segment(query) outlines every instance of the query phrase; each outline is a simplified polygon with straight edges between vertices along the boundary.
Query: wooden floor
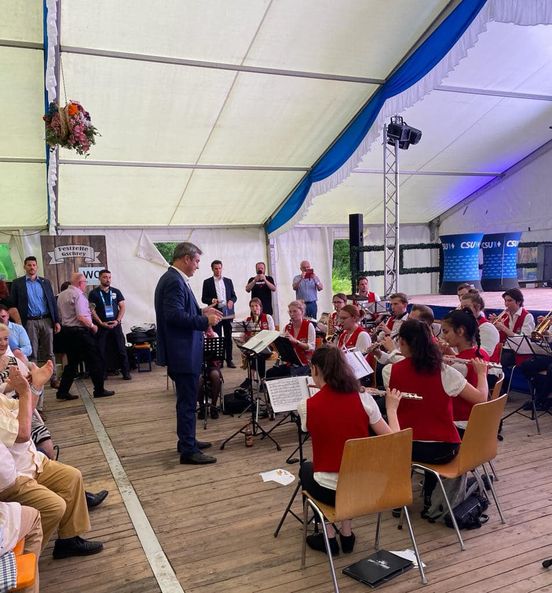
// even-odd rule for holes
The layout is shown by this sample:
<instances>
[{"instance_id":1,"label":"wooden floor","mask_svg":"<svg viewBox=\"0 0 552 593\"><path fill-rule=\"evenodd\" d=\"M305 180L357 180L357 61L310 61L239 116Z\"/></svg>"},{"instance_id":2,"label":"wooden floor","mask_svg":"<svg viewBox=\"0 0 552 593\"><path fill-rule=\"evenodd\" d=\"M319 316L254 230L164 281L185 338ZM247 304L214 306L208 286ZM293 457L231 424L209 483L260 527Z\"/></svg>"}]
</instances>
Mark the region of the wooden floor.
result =
<instances>
[{"instance_id":1,"label":"wooden floor","mask_svg":"<svg viewBox=\"0 0 552 593\"><path fill-rule=\"evenodd\" d=\"M199 438L214 441L218 464L203 467L181 466L175 448L174 394L165 389L165 376L160 368L151 373L135 373L131 383L114 378L106 385L118 393L113 397L93 401L115 449L183 589L188 593L279 593L302 592L323 593L332 591L325 555L308 550L306 570L299 570L300 524L289 515L277 540L272 534L295 487L262 482L258 472L282 467L297 473L297 465L285 465L285 459L296 446L296 426L284 425L274 432L283 449L279 453L271 443L256 439L253 448L245 448L241 434L220 452L217 444L243 424L243 419L225 417L209 422L208 430L198 429ZM495 591L506 593L552 592L552 569L544 570L540 561L552 555L552 416L541 418L542 436L537 436L533 422L516 414L506 422L496 466L500 480L496 485L508 523L502 526L493 504L490 508L490 522L479 530L464 532L467 550L461 553L453 531L439 524L430 524L419 517L420 500L417 495L412 514L420 552L427 566L428 586L422 587L417 570L412 570L379 589L399 593L422 591L426 593L481 593ZM112 592L125 593L154 593L160 591L126 510L81 400L57 403L51 390L47 398L47 423L61 449L60 460L81 468L88 490L109 489L110 495L103 505L91 513L93 531L87 536L105 541L105 550L96 556L55 561L51 559L51 543L39 561L42 593ZM343 567L373 552L374 517L353 522L358 544L354 554L337 558L338 577L342 590L352 593L368 591L367 587L341 574ZM389 512L384 516L382 546L390 551L410 547L407 531L399 531ZM226 391L242 380L243 371L225 369ZM294 509L301 509L298 498ZM509 406L522 399L520 395Z\"/></svg>"}]
</instances>

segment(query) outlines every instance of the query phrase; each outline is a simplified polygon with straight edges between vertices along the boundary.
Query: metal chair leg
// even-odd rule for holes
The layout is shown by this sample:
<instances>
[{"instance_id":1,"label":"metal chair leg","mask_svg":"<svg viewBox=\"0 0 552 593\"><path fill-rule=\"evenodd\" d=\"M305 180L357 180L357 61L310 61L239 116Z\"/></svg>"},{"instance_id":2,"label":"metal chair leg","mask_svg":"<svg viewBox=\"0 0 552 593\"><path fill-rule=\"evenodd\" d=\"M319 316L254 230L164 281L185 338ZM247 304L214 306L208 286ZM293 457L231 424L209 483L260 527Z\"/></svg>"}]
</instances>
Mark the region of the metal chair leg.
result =
<instances>
[{"instance_id":1,"label":"metal chair leg","mask_svg":"<svg viewBox=\"0 0 552 593\"><path fill-rule=\"evenodd\" d=\"M329 565L335 593L339 593L339 589L337 581L333 559L330 547L324 515L313 501L309 498L305 498L306 504L310 505L313 510L319 517L322 529ZM306 551L306 528L307 522L305 519L304 524L304 545ZM306 512L304 517L306 520Z\"/></svg>"},{"instance_id":2,"label":"metal chair leg","mask_svg":"<svg viewBox=\"0 0 552 593\"><path fill-rule=\"evenodd\" d=\"M375 542L374 546L377 551L379 548L380 541L381 523L382 514L380 511L377 516L376 531L375 538Z\"/></svg>"},{"instance_id":3,"label":"metal chair leg","mask_svg":"<svg viewBox=\"0 0 552 593\"><path fill-rule=\"evenodd\" d=\"M427 579L424 570L423 565L418 549L414 534L409 515L407 507L403 505L402 509L401 520L403 515L406 519L406 520L410 536L414 550L421 578L422 584L427 584Z\"/></svg>"},{"instance_id":4,"label":"metal chair leg","mask_svg":"<svg viewBox=\"0 0 552 593\"><path fill-rule=\"evenodd\" d=\"M489 483L492 495L498 510L501 521L504 525L506 523L502 510L498 501L494 487L492 481L485 465L483 465L483 469Z\"/></svg>"},{"instance_id":5,"label":"metal chair leg","mask_svg":"<svg viewBox=\"0 0 552 593\"><path fill-rule=\"evenodd\" d=\"M499 480L493 461L492 460L488 462L494 478L494 481L498 482Z\"/></svg>"},{"instance_id":6,"label":"metal chair leg","mask_svg":"<svg viewBox=\"0 0 552 593\"><path fill-rule=\"evenodd\" d=\"M301 565L301 569L305 569L306 553L306 543L307 529L308 509L308 505L307 498L303 496L303 533L302 544Z\"/></svg>"}]
</instances>

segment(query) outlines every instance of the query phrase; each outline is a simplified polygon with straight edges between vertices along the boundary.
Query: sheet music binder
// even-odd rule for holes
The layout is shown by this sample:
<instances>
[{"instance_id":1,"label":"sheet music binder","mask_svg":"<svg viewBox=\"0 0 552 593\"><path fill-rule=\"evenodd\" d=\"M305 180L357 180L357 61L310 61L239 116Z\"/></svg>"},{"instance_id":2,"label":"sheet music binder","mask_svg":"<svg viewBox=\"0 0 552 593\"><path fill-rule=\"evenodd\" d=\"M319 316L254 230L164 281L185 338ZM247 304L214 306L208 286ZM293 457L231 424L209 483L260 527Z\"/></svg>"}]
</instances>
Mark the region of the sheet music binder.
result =
<instances>
[{"instance_id":1,"label":"sheet music binder","mask_svg":"<svg viewBox=\"0 0 552 593\"><path fill-rule=\"evenodd\" d=\"M361 560L343 569L342 573L373 588L386 582L392 578L401 574L412 568L413 562L391 553L385 550L379 550L366 558Z\"/></svg>"},{"instance_id":2,"label":"sheet music binder","mask_svg":"<svg viewBox=\"0 0 552 593\"><path fill-rule=\"evenodd\" d=\"M292 365L299 366L303 366L297 355L291 343L288 339L283 337L279 335L274 341L274 345L280 356L283 361Z\"/></svg>"},{"instance_id":3,"label":"sheet music binder","mask_svg":"<svg viewBox=\"0 0 552 593\"><path fill-rule=\"evenodd\" d=\"M268 348L269 345L277 339L280 334L278 331L262 330L243 344L238 346L240 349L258 354L271 354L271 352Z\"/></svg>"}]
</instances>

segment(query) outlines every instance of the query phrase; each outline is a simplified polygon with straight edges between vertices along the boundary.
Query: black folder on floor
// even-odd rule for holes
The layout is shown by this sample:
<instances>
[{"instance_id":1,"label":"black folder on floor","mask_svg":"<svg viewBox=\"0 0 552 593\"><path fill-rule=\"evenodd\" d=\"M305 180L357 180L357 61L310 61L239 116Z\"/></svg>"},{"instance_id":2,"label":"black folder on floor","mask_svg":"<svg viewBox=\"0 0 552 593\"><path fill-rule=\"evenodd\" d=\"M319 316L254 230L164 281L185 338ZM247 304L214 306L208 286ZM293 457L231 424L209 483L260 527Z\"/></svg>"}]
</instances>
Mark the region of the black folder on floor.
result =
<instances>
[{"instance_id":1,"label":"black folder on floor","mask_svg":"<svg viewBox=\"0 0 552 593\"><path fill-rule=\"evenodd\" d=\"M343 569L343 574L351 577L371 587L375 587L404 572L410 569L413 565L412 561L408 560L384 550L379 550L367 558L361 560Z\"/></svg>"}]
</instances>

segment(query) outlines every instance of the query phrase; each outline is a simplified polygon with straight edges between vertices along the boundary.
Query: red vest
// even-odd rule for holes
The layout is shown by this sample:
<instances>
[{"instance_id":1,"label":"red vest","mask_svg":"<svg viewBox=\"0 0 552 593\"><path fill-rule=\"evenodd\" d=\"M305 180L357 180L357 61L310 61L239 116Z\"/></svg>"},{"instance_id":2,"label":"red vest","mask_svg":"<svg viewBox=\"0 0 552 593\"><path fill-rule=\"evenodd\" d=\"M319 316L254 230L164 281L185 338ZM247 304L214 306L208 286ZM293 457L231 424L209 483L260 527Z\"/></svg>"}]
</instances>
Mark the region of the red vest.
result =
<instances>
[{"instance_id":1,"label":"red vest","mask_svg":"<svg viewBox=\"0 0 552 593\"><path fill-rule=\"evenodd\" d=\"M346 332L341 333L338 340L338 345L337 343L338 348L345 348L349 349L355 347L358 337L361 333L365 331L364 327L358 326L353 332L345 343L345 338Z\"/></svg>"},{"instance_id":2,"label":"red vest","mask_svg":"<svg viewBox=\"0 0 552 593\"><path fill-rule=\"evenodd\" d=\"M453 416L455 421L467 421L469 417L472 408L474 404L459 396L451 398L453 401ZM467 374L466 378L468 383L477 388L477 374L471 364L467 366ZM470 360L476 357L476 353L477 347L473 347L459 353L456 357L466 360ZM488 362L490 359L489 355L482 347L480 350L480 358L483 360Z\"/></svg>"},{"instance_id":3,"label":"red vest","mask_svg":"<svg viewBox=\"0 0 552 593\"><path fill-rule=\"evenodd\" d=\"M528 312L525 308L522 308L519 316L516 320L512 329L513 332L518 334L520 333L526 316L527 316ZM510 315L507 315L503 322L506 327L510 330ZM504 343L508 336L502 331L500 331L500 343Z\"/></svg>"},{"instance_id":4,"label":"red vest","mask_svg":"<svg viewBox=\"0 0 552 593\"><path fill-rule=\"evenodd\" d=\"M257 322L260 330L268 330L269 326L267 316L265 313L261 313L260 317L258 322ZM244 338L248 339L254 334L251 332L245 332ZM252 321L252 317L250 315L246 320L248 323Z\"/></svg>"},{"instance_id":5,"label":"red vest","mask_svg":"<svg viewBox=\"0 0 552 593\"><path fill-rule=\"evenodd\" d=\"M402 429L411 427L413 431L413 439L419 441L433 441L455 443L460 443L460 438L458 432L453 422L452 403L453 398L448 395L443 388L440 369L430 374L420 373L414 369L411 358L407 358L392 365L389 386L405 392L413 392L423 397L423 400L402 399L398 409L398 420Z\"/></svg>"},{"instance_id":6,"label":"red vest","mask_svg":"<svg viewBox=\"0 0 552 593\"><path fill-rule=\"evenodd\" d=\"M369 437L369 418L365 411L357 392L341 393L334 391L326 384L319 392L307 401L307 427L312 439L314 472L339 472L341 460L345 443L348 439Z\"/></svg>"},{"instance_id":7,"label":"red vest","mask_svg":"<svg viewBox=\"0 0 552 593\"><path fill-rule=\"evenodd\" d=\"M293 325L291 322L286 325L285 330L287 332L293 337L299 341L304 343L308 343L308 332L310 323L307 319L303 319L302 324L297 335L294 334L294 330ZM296 353L302 365L307 365L313 353L309 351L308 352L294 344L293 346Z\"/></svg>"},{"instance_id":8,"label":"red vest","mask_svg":"<svg viewBox=\"0 0 552 593\"><path fill-rule=\"evenodd\" d=\"M407 314L407 311L399 316L393 316L388 319L386 323L387 328L392 331L396 320L397 321L404 319Z\"/></svg>"}]
</instances>

